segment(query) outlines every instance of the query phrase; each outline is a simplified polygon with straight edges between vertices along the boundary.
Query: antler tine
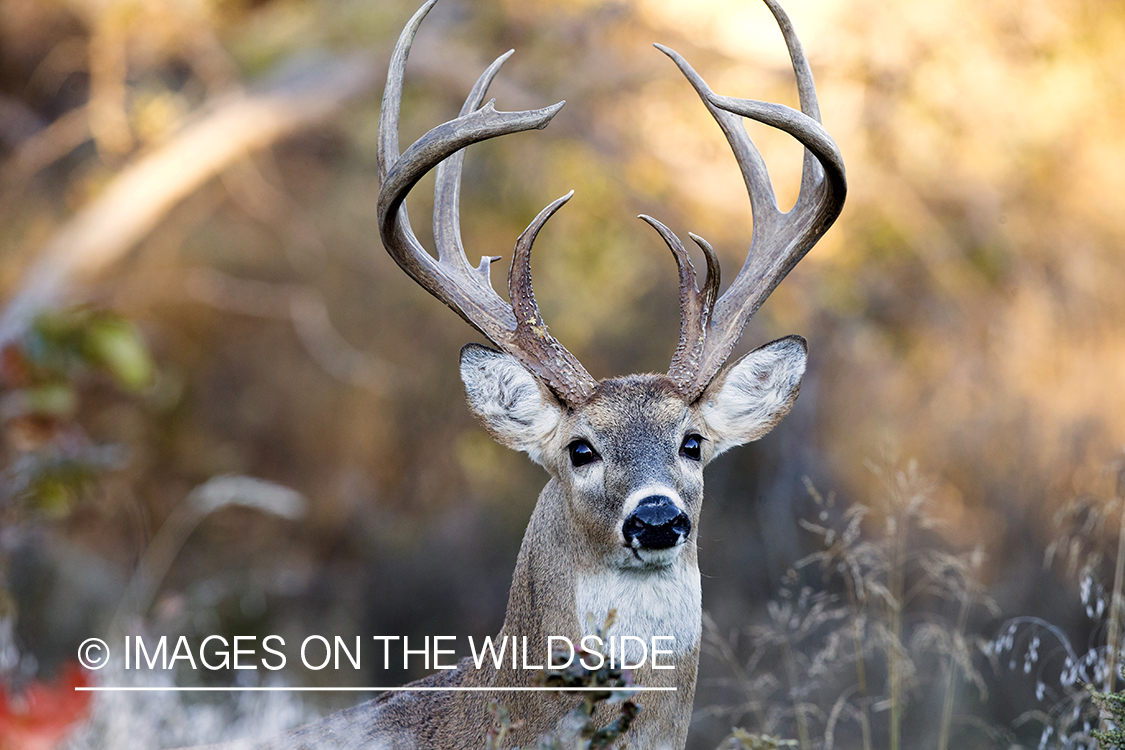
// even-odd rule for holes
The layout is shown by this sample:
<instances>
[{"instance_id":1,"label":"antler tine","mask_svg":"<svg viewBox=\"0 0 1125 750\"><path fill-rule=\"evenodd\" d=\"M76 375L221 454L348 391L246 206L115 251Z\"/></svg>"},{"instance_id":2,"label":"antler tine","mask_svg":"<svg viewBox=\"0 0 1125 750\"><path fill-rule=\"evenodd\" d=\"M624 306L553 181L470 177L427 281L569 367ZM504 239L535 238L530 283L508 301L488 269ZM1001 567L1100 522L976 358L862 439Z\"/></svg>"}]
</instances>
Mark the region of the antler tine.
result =
<instances>
[{"instance_id":1,"label":"antler tine","mask_svg":"<svg viewBox=\"0 0 1125 750\"><path fill-rule=\"evenodd\" d=\"M493 101L480 105L491 82L510 52L497 59L478 79L457 118L432 129L399 155L398 129L405 65L419 25L438 0L430 0L413 16L401 34L391 58L380 116L378 159L381 184L378 200L378 220L383 244L399 266L427 290L502 349L513 355L532 370L570 407L579 404L593 392L596 382L573 356L546 331L531 291L529 258L532 241L541 227L566 199L560 199L543 211L518 241L509 284L521 294L513 294L511 305L498 295L490 283L488 269L495 257L485 256L477 269L468 264L459 231L459 197L464 148L474 143L507 134L545 127L565 102L540 109L515 112L498 112ZM425 250L412 231L404 201L409 192L425 173L436 168L434 232L439 257L435 258ZM522 318L516 315L526 308L534 312Z\"/></svg>"},{"instance_id":2,"label":"antler tine","mask_svg":"<svg viewBox=\"0 0 1125 750\"><path fill-rule=\"evenodd\" d=\"M776 20L785 40L794 72L797 86L801 111L820 124L821 116L811 68L802 46L789 18L781 6L774 0L763 0ZM815 158L813 151L805 150L801 189L803 193L815 182Z\"/></svg>"},{"instance_id":3,"label":"antler tine","mask_svg":"<svg viewBox=\"0 0 1125 750\"><path fill-rule=\"evenodd\" d=\"M517 240L509 273L509 292L517 323L514 339L516 346L516 356L537 375L567 404L581 404L593 393L596 383L576 358L550 334L539 310L532 285L530 259L532 247L539 231L551 216L574 195L572 191L551 203L540 212Z\"/></svg>"},{"instance_id":4,"label":"antler tine","mask_svg":"<svg viewBox=\"0 0 1125 750\"><path fill-rule=\"evenodd\" d=\"M713 307L718 292L720 277L718 260L711 245L701 238L693 234L688 235L704 250L707 266L707 273L704 289L697 288L695 268L682 242L667 226L652 217L643 214L638 217L654 228L660 235L674 255L678 267L679 277L681 323L679 342L673 356L668 374L680 390L689 387L698 368Z\"/></svg>"},{"instance_id":5,"label":"antler tine","mask_svg":"<svg viewBox=\"0 0 1125 750\"><path fill-rule=\"evenodd\" d=\"M400 35L388 65L388 77L381 105L379 126L377 140L377 157L380 180L381 184L400 155L398 126L406 61L415 36L422 21L438 0L429 0L410 19Z\"/></svg>"},{"instance_id":6,"label":"antler tine","mask_svg":"<svg viewBox=\"0 0 1125 750\"><path fill-rule=\"evenodd\" d=\"M715 107L708 98L714 94L703 79L683 57L673 50L661 44L653 44L656 48L671 58L696 91L707 108L719 125L733 151L743 176L744 183L750 196L754 233L777 220L782 215L777 208L771 180L764 160L742 125L740 117Z\"/></svg>"},{"instance_id":7,"label":"antler tine","mask_svg":"<svg viewBox=\"0 0 1125 750\"><path fill-rule=\"evenodd\" d=\"M722 129L740 166L751 202L753 226L750 248L745 263L726 292L715 302L713 311L700 335L704 343L693 375L682 391L689 402L697 399L718 373L729 356L747 322L773 290L825 232L840 213L847 192L843 161L837 145L820 123L819 108L810 67L788 17L775 0L764 0L775 18L786 42L796 77L802 112L778 104L716 96L684 59L667 48L656 45L673 59L695 89ZM740 117L747 117L789 133L805 147L801 192L795 205L788 213L780 212L764 161L741 124Z\"/></svg>"},{"instance_id":8,"label":"antler tine","mask_svg":"<svg viewBox=\"0 0 1125 750\"><path fill-rule=\"evenodd\" d=\"M439 164L435 172L435 191L433 224L435 243L439 253L439 262L462 262L466 267L466 272L469 265L460 234L459 204L462 170L466 150L460 150ZM498 58L483 72L471 90L459 114L462 118L481 106L488 89L503 63L513 54L514 50L510 50ZM481 281L491 289L489 270L490 264L501 256L484 256L477 271L482 277Z\"/></svg>"}]
</instances>

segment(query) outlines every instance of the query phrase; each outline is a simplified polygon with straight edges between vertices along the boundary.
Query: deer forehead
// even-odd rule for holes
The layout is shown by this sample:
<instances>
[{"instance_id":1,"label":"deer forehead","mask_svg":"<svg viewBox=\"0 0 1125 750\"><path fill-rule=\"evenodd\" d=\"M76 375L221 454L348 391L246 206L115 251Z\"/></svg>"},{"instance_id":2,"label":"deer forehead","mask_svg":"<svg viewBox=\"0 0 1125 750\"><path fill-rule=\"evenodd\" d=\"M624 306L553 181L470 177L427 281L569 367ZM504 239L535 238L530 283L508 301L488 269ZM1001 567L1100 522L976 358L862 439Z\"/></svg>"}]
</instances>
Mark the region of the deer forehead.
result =
<instances>
[{"instance_id":1,"label":"deer forehead","mask_svg":"<svg viewBox=\"0 0 1125 750\"><path fill-rule=\"evenodd\" d=\"M676 390L670 378L662 375L632 375L599 381L593 396L577 413L578 421L591 429L600 437L631 442L638 439L655 438L670 441L678 441L677 429L690 415L690 409Z\"/></svg>"}]
</instances>

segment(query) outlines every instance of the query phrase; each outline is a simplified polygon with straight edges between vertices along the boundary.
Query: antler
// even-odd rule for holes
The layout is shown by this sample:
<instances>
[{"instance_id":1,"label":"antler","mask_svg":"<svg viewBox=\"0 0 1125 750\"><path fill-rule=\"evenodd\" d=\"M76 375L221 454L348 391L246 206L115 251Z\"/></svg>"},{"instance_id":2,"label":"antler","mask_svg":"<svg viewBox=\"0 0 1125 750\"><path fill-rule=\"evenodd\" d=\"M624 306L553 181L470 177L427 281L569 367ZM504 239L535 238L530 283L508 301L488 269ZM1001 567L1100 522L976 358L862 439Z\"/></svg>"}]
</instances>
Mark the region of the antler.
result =
<instances>
[{"instance_id":1,"label":"antler","mask_svg":"<svg viewBox=\"0 0 1125 750\"><path fill-rule=\"evenodd\" d=\"M572 407L581 404L593 393L596 383L575 357L548 332L537 305L531 283L530 256L533 241L544 224L573 194L564 195L542 210L517 241L509 274L510 305L492 288L488 267L499 257L483 257L479 266L473 269L466 256L459 230L459 192L465 147L498 136L545 127L565 102L536 110L503 113L494 109L494 100L480 106L490 84L511 50L494 61L475 83L457 118L432 129L399 155L398 124L405 65L417 29L437 0L429 0L412 18L403 31L392 54L381 110L378 140L378 159L381 184L378 200L378 217L382 242L399 266L425 289L451 308L471 325L539 376L561 400ZM436 167L434 234L438 255L437 260L425 250L412 231L404 202L409 191L425 174Z\"/></svg>"},{"instance_id":2,"label":"antler","mask_svg":"<svg viewBox=\"0 0 1125 750\"><path fill-rule=\"evenodd\" d=\"M812 72L789 18L775 0L764 0L782 30L797 80L801 111L773 103L717 96L681 56L665 46L654 45L672 59L692 85L722 129L740 166L751 202L753 223L752 238L746 261L728 290L716 301L719 279L718 264L711 246L694 235L689 235L705 252L708 268L706 284L702 292L696 288L694 269L680 240L666 227L650 217L640 216L659 232L675 256L680 269L681 309L681 336L668 373L688 402L695 402L721 369L748 321L775 288L834 222L842 208L846 194L845 171L840 151L821 123ZM779 210L765 162L743 127L740 117L748 117L793 135L805 148L800 195L789 213Z\"/></svg>"}]
</instances>

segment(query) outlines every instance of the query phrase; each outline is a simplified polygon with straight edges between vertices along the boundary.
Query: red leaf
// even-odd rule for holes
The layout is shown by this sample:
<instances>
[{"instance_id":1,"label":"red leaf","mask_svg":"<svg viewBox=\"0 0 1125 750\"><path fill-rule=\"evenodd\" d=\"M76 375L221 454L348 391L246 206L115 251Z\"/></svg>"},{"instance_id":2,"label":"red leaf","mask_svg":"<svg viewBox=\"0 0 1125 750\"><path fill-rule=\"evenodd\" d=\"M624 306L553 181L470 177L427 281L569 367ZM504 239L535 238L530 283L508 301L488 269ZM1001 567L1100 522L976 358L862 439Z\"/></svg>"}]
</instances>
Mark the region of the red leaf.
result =
<instances>
[{"instance_id":1,"label":"red leaf","mask_svg":"<svg viewBox=\"0 0 1125 750\"><path fill-rule=\"evenodd\" d=\"M53 684L36 680L31 682L20 695L12 695L6 688L0 691L0 750L53 750L67 737L77 724L88 716L91 693L74 690L88 685L88 674L73 662L68 664Z\"/></svg>"}]
</instances>

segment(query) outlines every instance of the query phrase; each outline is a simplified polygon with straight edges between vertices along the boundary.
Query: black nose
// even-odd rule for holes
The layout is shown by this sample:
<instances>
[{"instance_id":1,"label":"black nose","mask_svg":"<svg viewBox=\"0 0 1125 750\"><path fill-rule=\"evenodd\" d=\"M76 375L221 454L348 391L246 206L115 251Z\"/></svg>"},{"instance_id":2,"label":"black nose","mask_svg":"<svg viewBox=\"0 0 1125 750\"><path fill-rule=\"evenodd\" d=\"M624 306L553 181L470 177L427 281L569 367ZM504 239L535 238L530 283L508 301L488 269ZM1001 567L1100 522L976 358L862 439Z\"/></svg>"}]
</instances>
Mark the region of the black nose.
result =
<instances>
[{"instance_id":1,"label":"black nose","mask_svg":"<svg viewBox=\"0 0 1125 750\"><path fill-rule=\"evenodd\" d=\"M627 546L651 549L665 549L675 546L682 537L686 539L691 529L690 519L669 498L662 496L650 496L641 500L636 509L625 519L622 530Z\"/></svg>"}]
</instances>

